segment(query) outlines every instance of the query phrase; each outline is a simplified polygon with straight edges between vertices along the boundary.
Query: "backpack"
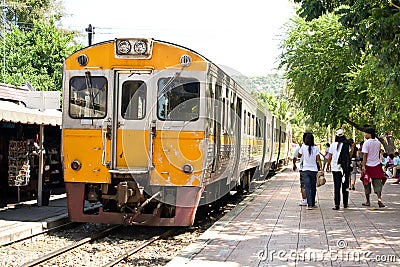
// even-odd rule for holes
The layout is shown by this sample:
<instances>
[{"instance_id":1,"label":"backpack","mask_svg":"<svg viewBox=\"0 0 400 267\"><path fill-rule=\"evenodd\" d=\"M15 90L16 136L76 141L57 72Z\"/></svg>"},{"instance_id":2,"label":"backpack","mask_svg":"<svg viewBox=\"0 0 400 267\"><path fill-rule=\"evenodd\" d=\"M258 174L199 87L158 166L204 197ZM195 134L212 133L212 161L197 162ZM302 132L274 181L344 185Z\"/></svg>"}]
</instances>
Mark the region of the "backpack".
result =
<instances>
[{"instance_id":1,"label":"backpack","mask_svg":"<svg viewBox=\"0 0 400 267\"><path fill-rule=\"evenodd\" d=\"M348 143L342 143L342 148L339 155L338 160L338 165L339 163L342 169L345 174L349 174L351 171L352 170L351 165L351 159L349 153L349 151L350 147Z\"/></svg>"}]
</instances>

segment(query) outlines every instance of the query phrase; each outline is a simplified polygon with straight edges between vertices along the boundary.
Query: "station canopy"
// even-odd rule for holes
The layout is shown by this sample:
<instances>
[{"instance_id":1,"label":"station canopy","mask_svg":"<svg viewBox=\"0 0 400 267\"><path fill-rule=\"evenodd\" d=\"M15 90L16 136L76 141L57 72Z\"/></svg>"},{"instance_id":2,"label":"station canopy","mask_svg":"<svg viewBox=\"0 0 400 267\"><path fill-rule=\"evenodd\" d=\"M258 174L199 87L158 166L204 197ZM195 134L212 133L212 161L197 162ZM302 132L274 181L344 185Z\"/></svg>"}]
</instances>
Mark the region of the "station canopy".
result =
<instances>
[{"instance_id":1,"label":"station canopy","mask_svg":"<svg viewBox=\"0 0 400 267\"><path fill-rule=\"evenodd\" d=\"M56 109L47 109L43 111L36 109L28 108L22 104L18 104L8 101L0 100L0 121L27 124L48 125L57 126L61 126L62 120L62 112Z\"/></svg>"}]
</instances>

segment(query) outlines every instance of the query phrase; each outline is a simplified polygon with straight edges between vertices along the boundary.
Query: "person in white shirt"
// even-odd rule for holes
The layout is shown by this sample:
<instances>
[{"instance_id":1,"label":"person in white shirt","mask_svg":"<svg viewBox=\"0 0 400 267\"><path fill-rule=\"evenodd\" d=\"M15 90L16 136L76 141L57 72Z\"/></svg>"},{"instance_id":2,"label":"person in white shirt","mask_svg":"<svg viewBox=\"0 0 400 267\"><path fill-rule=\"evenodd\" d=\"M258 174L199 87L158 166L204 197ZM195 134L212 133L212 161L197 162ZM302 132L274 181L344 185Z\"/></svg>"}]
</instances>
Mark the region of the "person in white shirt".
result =
<instances>
[{"instance_id":1,"label":"person in white shirt","mask_svg":"<svg viewBox=\"0 0 400 267\"><path fill-rule=\"evenodd\" d=\"M362 149L363 154L362 171L365 173L372 179L372 183L374 191L377 195L379 207L385 207L382 201L382 190L383 186L386 181L386 178L381 166L380 157L380 149L381 145L380 141L376 137L375 130L369 127L364 130L366 140ZM366 202L361 204L364 206L370 206L371 183L366 184L368 185L364 185L365 190Z\"/></svg>"},{"instance_id":2,"label":"person in white shirt","mask_svg":"<svg viewBox=\"0 0 400 267\"><path fill-rule=\"evenodd\" d=\"M302 172L304 181L307 200L307 209L311 210L316 207L315 203L316 189L316 178L318 171L318 166L323 175L323 171L320 156L320 152L317 146L315 146L314 140L314 136L311 134L307 134L305 137L305 141L299 151L298 157L301 158L303 155L303 168Z\"/></svg>"},{"instance_id":3,"label":"person in white shirt","mask_svg":"<svg viewBox=\"0 0 400 267\"><path fill-rule=\"evenodd\" d=\"M346 164L350 165L351 160L350 156L353 152L354 146L350 147L350 142L346 138L342 129L336 130L336 135L335 142L331 144L329 152L328 164L333 163L331 168L333 176L334 186L334 202L335 206L331 209L336 210L340 210L340 191L342 191L343 203L344 208L348 208L349 188L349 182L351 169L350 166L341 166L347 162ZM346 156L347 160L342 160L342 162L338 162L340 154L342 154L342 158Z\"/></svg>"},{"instance_id":4,"label":"person in white shirt","mask_svg":"<svg viewBox=\"0 0 400 267\"><path fill-rule=\"evenodd\" d=\"M303 163L303 155L300 159L299 169L300 179L300 189L302 197L302 199L299 204L301 206L306 206L307 204L306 194L305 189L304 181L302 173ZM296 149L293 156L293 171L295 171L298 169L296 163L298 159L299 150L300 150L302 144L300 144ZM305 140L305 136L311 133L307 132L303 134L303 144Z\"/></svg>"}]
</instances>

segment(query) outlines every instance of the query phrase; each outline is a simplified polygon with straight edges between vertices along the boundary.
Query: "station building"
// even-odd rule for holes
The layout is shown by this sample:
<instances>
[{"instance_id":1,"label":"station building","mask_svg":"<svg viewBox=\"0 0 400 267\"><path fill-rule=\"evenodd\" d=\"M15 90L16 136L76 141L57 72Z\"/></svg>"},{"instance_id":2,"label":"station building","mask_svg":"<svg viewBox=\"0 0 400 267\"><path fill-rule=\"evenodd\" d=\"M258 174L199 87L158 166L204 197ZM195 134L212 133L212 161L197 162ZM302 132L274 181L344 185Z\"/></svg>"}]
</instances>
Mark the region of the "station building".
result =
<instances>
[{"instance_id":1,"label":"station building","mask_svg":"<svg viewBox=\"0 0 400 267\"><path fill-rule=\"evenodd\" d=\"M28 84L20 87L0 83L0 203L0 207L13 202L36 198L38 199L38 205L44 205L48 204L49 189L55 185L63 185L63 176L61 160L61 130L62 114L60 110L60 91L37 91Z\"/></svg>"}]
</instances>

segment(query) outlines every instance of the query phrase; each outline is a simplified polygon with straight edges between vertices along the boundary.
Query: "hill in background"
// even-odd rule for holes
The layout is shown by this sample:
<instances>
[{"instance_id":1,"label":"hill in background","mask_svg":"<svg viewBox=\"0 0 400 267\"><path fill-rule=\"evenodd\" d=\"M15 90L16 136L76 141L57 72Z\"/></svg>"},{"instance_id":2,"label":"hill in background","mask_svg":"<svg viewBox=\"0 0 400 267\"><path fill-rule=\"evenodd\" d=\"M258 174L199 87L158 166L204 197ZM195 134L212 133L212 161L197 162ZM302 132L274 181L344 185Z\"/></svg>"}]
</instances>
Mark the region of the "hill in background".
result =
<instances>
[{"instance_id":1,"label":"hill in background","mask_svg":"<svg viewBox=\"0 0 400 267\"><path fill-rule=\"evenodd\" d=\"M270 75L262 76L250 77L249 80L254 84L255 90L268 93L269 94L277 96L284 94L286 85L286 81L282 75L276 74L268 74Z\"/></svg>"},{"instance_id":2,"label":"hill in background","mask_svg":"<svg viewBox=\"0 0 400 267\"><path fill-rule=\"evenodd\" d=\"M283 76L278 74L269 74L265 76L260 76L248 77L242 74L238 71L234 69L224 65L219 65L220 68L230 76L244 88L248 89L250 92L254 91L265 92L271 95L279 96L285 93L286 82Z\"/></svg>"}]
</instances>

